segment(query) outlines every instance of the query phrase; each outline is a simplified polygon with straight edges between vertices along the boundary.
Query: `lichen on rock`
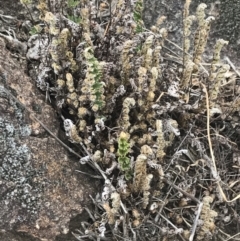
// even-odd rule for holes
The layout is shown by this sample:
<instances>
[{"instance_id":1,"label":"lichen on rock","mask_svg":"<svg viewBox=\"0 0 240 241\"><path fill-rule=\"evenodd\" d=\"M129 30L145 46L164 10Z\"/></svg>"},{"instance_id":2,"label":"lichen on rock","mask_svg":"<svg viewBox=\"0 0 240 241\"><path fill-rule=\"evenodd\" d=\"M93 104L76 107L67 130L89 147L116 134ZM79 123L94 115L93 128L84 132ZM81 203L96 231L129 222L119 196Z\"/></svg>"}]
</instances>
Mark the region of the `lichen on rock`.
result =
<instances>
[{"instance_id":1,"label":"lichen on rock","mask_svg":"<svg viewBox=\"0 0 240 241\"><path fill-rule=\"evenodd\" d=\"M0 240L20 240L23 234L30 240L44 240L51 241L55 240L56 236L62 233L66 234L69 230L69 223L71 219L82 212L82 204L93 189L93 184L86 184L86 178L82 179L80 174L75 171L80 167L78 163L71 162L67 152L54 138L49 136L44 128L34 119L30 116L35 116L51 129L52 133L57 134L59 125L54 111L45 101L42 95L33 84L31 80L20 66L20 64L12 57L0 38L0 207Z\"/></svg>"}]
</instances>

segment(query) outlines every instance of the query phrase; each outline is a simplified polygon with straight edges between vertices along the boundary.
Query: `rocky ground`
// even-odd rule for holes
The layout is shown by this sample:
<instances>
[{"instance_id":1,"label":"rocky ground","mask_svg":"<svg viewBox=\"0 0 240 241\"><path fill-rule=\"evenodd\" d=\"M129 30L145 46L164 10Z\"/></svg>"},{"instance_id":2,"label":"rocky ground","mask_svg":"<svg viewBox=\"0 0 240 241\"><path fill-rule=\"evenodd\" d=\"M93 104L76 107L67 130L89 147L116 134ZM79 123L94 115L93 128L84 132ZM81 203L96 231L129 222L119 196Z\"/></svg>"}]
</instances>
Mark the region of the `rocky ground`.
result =
<instances>
[{"instance_id":1,"label":"rocky ground","mask_svg":"<svg viewBox=\"0 0 240 241\"><path fill-rule=\"evenodd\" d=\"M37 88L35 83L29 76L30 63L26 61L25 55L26 42L29 36L27 35L29 28L25 18L32 20L27 10L17 0L0 1L0 13L10 18L0 16L0 33L6 34L9 29L13 29L21 43L11 46L6 38L0 38L0 148L0 239L4 241L33 241L76 240L70 233L76 229L87 214L84 207L88 207L90 200L89 195L95 196L96 191L103 185L99 180L77 172L76 170L86 171L80 165L77 158L65 148L51 135L47 129L56 137L64 136L61 119L56 110L49 102L48 97ZM240 3L236 0L232 0L230 4L225 1L205 1L209 4L208 13L215 16L216 20L213 26L208 47L205 53L205 59L208 60L216 38L220 37L229 40L229 44L223 51L223 56L228 57L236 77L236 84L240 80L239 72L240 64L238 60L240 53L240 40L239 31L240 21L238 17ZM158 1L146 0L144 14L146 26L150 27L155 21L158 16L163 14L167 16L166 24L169 31L169 39L175 43L181 43L182 29L181 19L184 0ZM231 226L231 220L226 220L226 225L221 229L233 236L239 232L239 208L234 207L234 220ZM239 128L236 124L236 133L229 133L239 146ZM191 7L191 12L195 9L199 1L195 1ZM168 43L173 51L178 52L177 48ZM66 138L61 138L68 145ZM224 154L224 158L232 155ZM45 127L41 126L40 122L44 123ZM31 16L35 18L34 11ZM232 181L236 181L235 175ZM229 132L234 130L228 128ZM237 153L237 148L233 151ZM20 103L24 104L25 109ZM14 97L18 99L19 103Z\"/></svg>"}]
</instances>

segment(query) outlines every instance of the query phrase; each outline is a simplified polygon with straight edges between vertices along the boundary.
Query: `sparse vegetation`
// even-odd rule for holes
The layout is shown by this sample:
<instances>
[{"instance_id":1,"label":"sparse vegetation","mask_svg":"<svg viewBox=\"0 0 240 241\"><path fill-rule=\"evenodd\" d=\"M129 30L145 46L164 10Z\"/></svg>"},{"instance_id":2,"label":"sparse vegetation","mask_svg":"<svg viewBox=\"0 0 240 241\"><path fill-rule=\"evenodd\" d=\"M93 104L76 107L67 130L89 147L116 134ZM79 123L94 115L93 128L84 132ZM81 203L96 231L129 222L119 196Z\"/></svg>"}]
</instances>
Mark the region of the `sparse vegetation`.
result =
<instances>
[{"instance_id":1,"label":"sparse vegetation","mask_svg":"<svg viewBox=\"0 0 240 241\"><path fill-rule=\"evenodd\" d=\"M175 43L181 51L181 58L172 55L170 61L162 58L168 49L164 49L165 43L172 44L167 38L168 33L164 26L164 15L149 29L145 28L142 19L143 2L119 0L105 1L75 1L69 0L59 5L53 1L40 0L38 6L40 16L44 29L37 37L42 38L41 53L34 54L34 47L30 48L32 58L37 61L36 84L44 91L49 91L57 101L57 105L64 121L65 132L70 141L79 145L82 149L80 163L90 165L100 173L104 181L103 189L93 199L93 208L89 211L89 220L81 223L81 227L73 233L77 240L211 240L227 240L231 235L225 227L231 220L234 224L238 223L238 208L240 184L238 180L240 164L240 139L235 127L240 113L239 88L236 84L236 73L231 70L231 62L220 59L220 51L228 42L219 38L212 52L212 60L205 64L203 54L206 48L211 24L214 18L205 16L205 4L200 4L194 16L189 14L190 0L185 1L183 16L183 43Z\"/></svg>"}]
</instances>

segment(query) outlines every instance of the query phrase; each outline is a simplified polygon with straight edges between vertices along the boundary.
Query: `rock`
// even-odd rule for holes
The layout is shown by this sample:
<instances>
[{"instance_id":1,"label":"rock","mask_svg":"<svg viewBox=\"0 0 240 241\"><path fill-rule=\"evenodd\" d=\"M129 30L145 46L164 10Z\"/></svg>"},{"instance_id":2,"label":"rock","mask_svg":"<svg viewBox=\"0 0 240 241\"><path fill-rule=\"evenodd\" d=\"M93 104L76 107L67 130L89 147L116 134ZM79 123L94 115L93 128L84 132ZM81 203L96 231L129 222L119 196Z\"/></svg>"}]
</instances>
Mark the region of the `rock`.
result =
<instances>
[{"instance_id":1,"label":"rock","mask_svg":"<svg viewBox=\"0 0 240 241\"><path fill-rule=\"evenodd\" d=\"M81 213L88 197L93 190L90 180L75 171L80 168L78 162L71 161L66 150L35 120L31 116L27 111L8 94L10 92L23 104L57 136L59 126L59 122L53 108L45 102L44 97L33 83L31 79L24 73L24 65L12 57L10 52L6 49L3 41L0 37L0 207L0 239L5 241L20 240L37 240L52 241L60 234L65 234L69 232L69 225L70 219Z\"/></svg>"}]
</instances>

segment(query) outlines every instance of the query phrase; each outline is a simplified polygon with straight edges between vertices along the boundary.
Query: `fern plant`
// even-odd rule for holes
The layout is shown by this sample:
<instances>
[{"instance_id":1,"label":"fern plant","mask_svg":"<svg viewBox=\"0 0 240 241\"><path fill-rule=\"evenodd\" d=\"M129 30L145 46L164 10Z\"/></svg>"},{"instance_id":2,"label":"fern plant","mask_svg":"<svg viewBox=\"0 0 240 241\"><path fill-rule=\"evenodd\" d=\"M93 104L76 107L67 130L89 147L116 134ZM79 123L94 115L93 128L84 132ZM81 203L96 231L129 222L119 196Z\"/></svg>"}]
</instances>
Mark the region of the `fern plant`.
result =
<instances>
[{"instance_id":1,"label":"fern plant","mask_svg":"<svg viewBox=\"0 0 240 241\"><path fill-rule=\"evenodd\" d=\"M127 180L131 179L132 175L131 172L131 168L130 164L131 164L130 159L131 158L127 157L128 152L129 154L130 145L128 141L129 140L129 136L127 133L123 132L121 132L118 141L118 150L117 152L119 156L118 158L118 162L120 166L120 170L123 172L124 172L126 180Z\"/></svg>"},{"instance_id":2,"label":"fern plant","mask_svg":"<svg viewBox=\"0 0 240 241\"><path fill-rule=\"evenodd\" d=\"M138 0L135 5L135 7L133 13L134 21L136 22L137 26L135 31L137 32L135 33L141 33L143 30L143 23L142 16L143 6L143 2L142 0Z\"/></svg>"},{"instance_id":3,"label":"fern plant","mask_svg":"<svg viewBox=\"0 0 240 241\"><path fill-rule=\"evenodd\" d=\"M81 22L81 18L80 16L76 16L76 14L74 14L74 10L80 3L80 1L70 0L68 0L67 3L67 8L68 8L70 13L67 15L68 19L74 22L79 24Z\"/></svg>"},{"instance_id":4,"label":"fern plant","mask_svg":"<svg viewBox=\"0 0 240 241\"><path fill-rule=\"evenodd\" d=\"M92 98L92 109L96 111L101 109L105 104L105 101L102 99L104 98L103 95L104 90L103 85L104 85L103 82L101 82L102 77L101 68L100 64L96 58L94 57L92 48L90 47L89 47L84 50L84 55L86 59L87 65L87 73L86 78L91 86L91 94L95 96L95 98Z\"/></svg>"}]
</instances>

